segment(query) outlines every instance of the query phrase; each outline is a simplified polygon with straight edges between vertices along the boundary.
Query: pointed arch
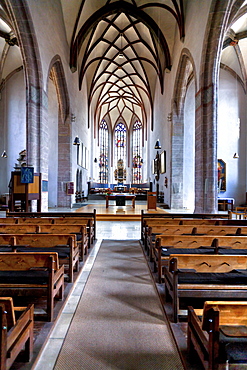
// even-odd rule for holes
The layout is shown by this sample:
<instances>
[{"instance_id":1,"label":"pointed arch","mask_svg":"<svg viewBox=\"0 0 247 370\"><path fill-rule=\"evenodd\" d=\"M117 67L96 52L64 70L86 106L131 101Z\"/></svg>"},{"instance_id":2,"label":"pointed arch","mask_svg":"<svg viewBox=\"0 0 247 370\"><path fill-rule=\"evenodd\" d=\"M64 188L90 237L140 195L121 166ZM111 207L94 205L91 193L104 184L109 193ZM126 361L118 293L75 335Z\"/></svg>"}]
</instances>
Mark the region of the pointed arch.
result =
<instances>
[{"instance_id":1,"label":"pointed arch","mask_svg":"<svg viewBox=\"0 0 247 370\"><path fill-rule=\"evenodd\" d=\"M172 109L172 135L171 142L172 140L171 151L171 185L172 183L174 188L179 189L179 191L174 191L171 195L171 206L174 208L183 208L183 175L184 159L183 155L184 145L184 104L189 84L194 80L196 86L196 74L194 61L188 49L182 49L176 77L174 89Z\"/></svg>"},{"instance_id":2,"label":"pointed arch","mask_svg":"<svg viewBox=\"0 0 247 370\"><path fill-rule=\"evenodd\" d=\"M70 104L68 91L64 71L62 64L61 59L59 55L55 55L51 61L48 71L47 80L47 86L46 90L48 91L48 86L49 78L53 83L56 90L58 105L58 176L57 180L58 196L57 202L58 206L63 206L66 202L66 195L59 185L61 183L70 181L71 177L71 147L72 139L71 134L70 111Z\"/></svg>"},{"instance_id":3,"label":"pointed arch","mask_svg":"<svg viewBox=\"0 0 247 370\"><path fill-rule=\"evenodd\" d=\"M48 86L48 79L52 77L53 83L54 83L56 88L59 105L61 117L61 119L64 123L69 117L70 109L70 103L67 85L66 82L65 75L61 59L59 55L55 55L57 56L54 56L50 63L49 70L48 68L47 83Z\"/></svg>"},{"instance_id":4,"label":"pointed arch","mask_svg":"<svg viewBox=\"0 0 247 370\"><path fill-rule=\"evenodd\" d=\"M26 0L20 0L17 2L14 0L6 0L1 3L7 13L16 33L21 52L24 67L26 86L27 107L26 112L27 144L27 162L33 164L37 172L46 172L46 164L42 162L41 149L44 138L42 135L42 129L46 106L46 95L43 89L43 78L38 45L30 11Z\"/></svg>"},{"instance_id":5,"label":"pointed arch","mask_svg":"<svg viewBox=\"0 0 247 370\"><path fill-rule=\"evenodd\" d=\"M224 42L224 36L234 16L239 10L245 0L229 0L224 2L220 2L213 0L211 4L205 36L201 67L200 76L199 89L196 94L196 159L197 157L195 173L196 182L195 186L196 192L195 196L196 202L195 212L199 213L201 212L214 213L218 210L217 175L217 111L218 77L220 65L220 57Z\"/></svg>"}]
</instances>

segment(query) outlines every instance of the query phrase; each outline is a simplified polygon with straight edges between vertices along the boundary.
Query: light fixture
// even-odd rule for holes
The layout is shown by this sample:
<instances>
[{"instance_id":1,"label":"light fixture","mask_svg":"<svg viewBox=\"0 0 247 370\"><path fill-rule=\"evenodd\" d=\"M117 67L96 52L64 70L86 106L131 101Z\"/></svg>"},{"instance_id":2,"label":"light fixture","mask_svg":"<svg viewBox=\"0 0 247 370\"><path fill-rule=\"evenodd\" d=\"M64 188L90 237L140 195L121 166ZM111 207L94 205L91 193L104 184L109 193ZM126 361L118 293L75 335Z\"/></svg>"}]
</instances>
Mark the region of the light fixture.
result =
<instances>
[{"instance_id":1,"label":"light fixture","mask_svg":"<svg viewBox=\"0 0 247 370\"><path fill-rule=\"evenodd\" d=\"M7 158L7 155L6 150L4 150L1 155L2 158Z\"/></svg>"},{"instance_id":2,"label":"light fixture","mask_svg":"<svg viewBox=\"0 0 247 370\"><path fill-rule=\"evenodd\" d=\"M76 121L76 117L74 113L71 113L71 122L75 122Z\"/></svg>"},{"instance_id":3,"label":"light fixture","mask_svg":"<svg viewBox=\"0 0 247 370\"><path fill-rule=\"evenodd\" d=\"M156 143L154 149L161 149L161 147L159 139L156 141Z\"/></svg>"},{"instance_id":4,"label":"light fixture","mask_svg":"<svg viewBox=\"0 0 247 370\"><path fill-rule=\"evenodd\" d=\"M94 161L94 163L97 163L97 158L95 158Z\"/></svg>"},{"instance_id":5,"label":"light fixture","mask_svg":"<svg viewBox=\"0 0 247 370\"><path fill-rule=\"evenodd\" d=\"M239 157L238 153L234 153L233 157L234 159L238 159Z\"/></svg>"},{"instance_id":6,"label":"light fixture","mask_svg":"<svg viewBox=\"0 0 247 370\"><path fill-rule=\"evenodd\" d=\"M157 150L161 149L161 147L159 139L158 139L155 144L154 150L155 148L157 151L157 153L155 159L155 163L156 169L155 174L156 172L155 179L157 181L159 181L160 173L160 158L159 151Z\"/></svg>"},{"instance_id":7,"label":"light fixture","mask_svg":"<svg viewBox=\"0 0 247 370\"><path fill-rule=\"evenodd\" d=\"M167 117L168 122L171 122L172 120L172 113L169 113Z\"/></svg>"},{"instance_id":8,"label":"light fixture","mask_svg":"<svg viewBox=\"0 0 247 370\"><path fill-rule=\"evenodd\" d=\"M80 140L78 136L76 136L74 140L73 145L80 145Z\"/></svg>"}]
</instances>

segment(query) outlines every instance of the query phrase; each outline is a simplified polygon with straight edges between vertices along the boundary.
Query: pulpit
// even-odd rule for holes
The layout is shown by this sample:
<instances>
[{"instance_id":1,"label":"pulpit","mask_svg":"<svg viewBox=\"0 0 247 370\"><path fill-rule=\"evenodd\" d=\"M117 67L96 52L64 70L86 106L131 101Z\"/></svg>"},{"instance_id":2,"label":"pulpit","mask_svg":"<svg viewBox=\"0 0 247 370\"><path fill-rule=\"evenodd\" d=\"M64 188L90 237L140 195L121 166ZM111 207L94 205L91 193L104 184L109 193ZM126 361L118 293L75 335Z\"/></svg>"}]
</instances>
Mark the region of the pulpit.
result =
<instances>
[{"instance_id":1,"label":"pulpit","mask_svg":"<svg viewBox=\"0 0 247 370\"><path fill-rule=\"evenodd\" d=\"M40 212L41 210L41 173L33 173L31 167L27 167L23 167L24 171L11 171L11 179L9 185L9 191L10 195L9 200L9 211L15 211L16 203L20 203L20 208L19 206L18 210L28 212L31 200L37 200L37 211ZM26 169L29 168L30 170Z\"/></svg>"}]
</instances>

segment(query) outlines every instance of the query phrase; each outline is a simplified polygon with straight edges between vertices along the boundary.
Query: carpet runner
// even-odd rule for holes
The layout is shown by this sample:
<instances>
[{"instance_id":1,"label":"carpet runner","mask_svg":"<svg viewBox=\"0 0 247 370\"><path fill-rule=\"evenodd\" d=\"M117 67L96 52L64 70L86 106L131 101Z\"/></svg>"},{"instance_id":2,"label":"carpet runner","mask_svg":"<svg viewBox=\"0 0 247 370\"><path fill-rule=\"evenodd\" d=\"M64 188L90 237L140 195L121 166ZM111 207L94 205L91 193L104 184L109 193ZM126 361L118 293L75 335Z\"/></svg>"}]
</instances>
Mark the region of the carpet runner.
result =
<instances>
[{"instance_id":1,"label":"carpet runner","mask_svg":"<svg viewBox=\"0 0 247 370\"><path fill-rule=\"evenodd\" d=\"M140 244L138 240L103 240L93 267L56 363L54 370L83 369L87 370L98 369L166 370L183 370L184 368L160 301Z\"/></svg>"}]
</instances>

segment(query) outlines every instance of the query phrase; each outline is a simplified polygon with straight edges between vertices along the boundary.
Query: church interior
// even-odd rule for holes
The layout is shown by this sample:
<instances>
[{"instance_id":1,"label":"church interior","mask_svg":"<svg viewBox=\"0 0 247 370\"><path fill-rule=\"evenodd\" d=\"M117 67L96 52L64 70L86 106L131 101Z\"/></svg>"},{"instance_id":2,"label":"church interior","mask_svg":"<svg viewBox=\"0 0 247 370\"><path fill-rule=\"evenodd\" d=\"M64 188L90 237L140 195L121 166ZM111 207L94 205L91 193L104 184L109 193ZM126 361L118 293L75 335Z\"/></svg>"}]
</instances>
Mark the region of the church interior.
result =
<instances>
[{"instance_id":1,"label":"church interior","mask_svg":"<svg viewBox=\"0 0 247 370\"><path fill-rule=\"evenodd\" d=\"M147 369L230 370L247 369L247 220L247 0L0 0L0 306L2 331L0 369L88 369Z\"/></svg>"}]
</instances>

